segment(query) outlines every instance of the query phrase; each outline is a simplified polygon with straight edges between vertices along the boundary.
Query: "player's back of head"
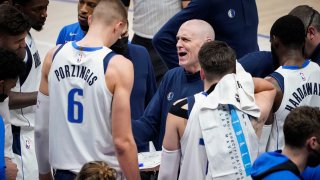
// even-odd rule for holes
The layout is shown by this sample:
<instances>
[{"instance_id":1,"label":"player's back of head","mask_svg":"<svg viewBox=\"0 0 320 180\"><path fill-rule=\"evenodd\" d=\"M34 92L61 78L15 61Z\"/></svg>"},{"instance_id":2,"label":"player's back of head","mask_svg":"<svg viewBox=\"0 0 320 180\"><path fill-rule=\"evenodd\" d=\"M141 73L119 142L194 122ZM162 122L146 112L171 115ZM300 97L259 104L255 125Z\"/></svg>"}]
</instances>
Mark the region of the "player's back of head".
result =
<instances>
[{"instance_id":1,"label":"player's back of head","mask_svg":"<svg viewBox=\"0 0 320 180\"><path fill-rule=\"evenodd\" d=\"M76 178L76 180L116 180L117 174L116 170L108 166L108 164L102 161L92 161L83 165L83 166L78 174Z\"/></svg>"},{"instance_id":2,"label":"player's back of head","mask_svg":"<svg viewBox=\"0 0 320 180\"><path fill-rule=\"evenodd\" d=\"M127 21L127 13L126 9L120 0L100 0L98 4L95 8L92 15L92 20L91 24L99 23L103 23L106 25L110 25L115 22L118 21L120 21L126 23Z\"/></svg>"},{"instance_id":3,"label":"player's back of head","mask_svg":"<svg viewBox=\"0 0 320 180\"><path fill-rule=\"evenodd\" d=\"M275 22L272 26L270 32L270 36L271 38L275 37L279 39L283 45L290 48L299 49L304 45L305 39L305 33L304 26L302 22L298 17L290 15L286 15L282 17L281 17L277 20Z\"/></svg>"},{"instance_id":4,"label":"player's back of head","mask_svg":"<svg viewBox=\"0 0 320 180\"><path fill-rule=\"evenodd\" d=\"M318 107L314 107L302 106L303 107L298 107L292 110L288 115L285 120L284 124L283 129L285 140L285 144L291 147L300 148L304 146L305 146L307 139L311 137L312 136L316 136L319 141L320 137L320 131L319 133L320 125L320 111Z\"/></svg>"},{"instance_id":5,"label":"player's back of head","mask_svg":"<svg viewBox=\"0 0 320 180\"><path fill-rule=\"evenodd\" d=\"M219 79L223 77L225 75L230 73L235 72L236 62L236 56L235 51L224 42L220 41L212 41L204 43L199 52L198 56L201 68L202 68L208 81L211 81L215 79Z\"/></svg>"}]
</instances>

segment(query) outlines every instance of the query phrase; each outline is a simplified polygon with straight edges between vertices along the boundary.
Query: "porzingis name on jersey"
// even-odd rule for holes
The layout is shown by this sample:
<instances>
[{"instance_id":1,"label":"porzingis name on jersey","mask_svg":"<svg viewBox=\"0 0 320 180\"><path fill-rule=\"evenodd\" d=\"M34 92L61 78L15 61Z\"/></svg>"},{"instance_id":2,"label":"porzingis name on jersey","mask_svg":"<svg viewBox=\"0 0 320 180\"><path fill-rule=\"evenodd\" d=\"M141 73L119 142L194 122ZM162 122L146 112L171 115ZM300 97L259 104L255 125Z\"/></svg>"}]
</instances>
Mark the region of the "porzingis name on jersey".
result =
<instances>
[{"instance_id":1,"label":"porzingis name on jersey","mask_svg":"<svg viewBox=\"0 0 320 180\"><path fill-rule=\"evenodd\" d=\"M292 94L291 99L290 97L289 102L286 106L285 109L289 111L293 110L294 108L299 106L300 102L306 97L310 95L316 95L320 96L320 84L316 83L315 83L309 82L311 83L306 83L301 86L295 90Z\"/></svg>"},{"instance_id":2,"label":"porzingis name on jersey","mask_svg":"<svg viewBox=\"0 0 320 180\"><path fill-rule=\"evenodd\" d=\"M88 68L86 66L72 65L65 65L54 70L54 72L58 80L59 81L63 79L71 77L75 77L80 78L84 80L91 86L98 78L98 77L94 75L93 71L92 71Z\"/></svg>"}]
</instances>

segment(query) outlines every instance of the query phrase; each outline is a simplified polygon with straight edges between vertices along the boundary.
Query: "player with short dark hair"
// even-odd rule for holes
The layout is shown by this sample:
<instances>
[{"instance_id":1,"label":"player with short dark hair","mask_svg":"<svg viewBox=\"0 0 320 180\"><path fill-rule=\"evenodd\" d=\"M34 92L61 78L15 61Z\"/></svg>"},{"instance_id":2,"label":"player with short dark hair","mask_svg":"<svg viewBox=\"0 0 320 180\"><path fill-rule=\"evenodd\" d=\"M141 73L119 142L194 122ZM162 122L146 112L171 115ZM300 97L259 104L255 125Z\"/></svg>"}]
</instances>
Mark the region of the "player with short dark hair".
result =
<instances>
[{"instance_id":1,"label":"player with short dark hair","mask_svg":"<svg viewBox=\"0 0 320 180\"><path fill-rule=\"evenodd\" d=\"M301 174L307 166L312 167L318 166L320 163L320 131L319 133L320 125L320 111L318 107L312 107L302 106L294 109L289 113L284 122L283 128L285 143L285 145L282 151L268 152L261 155L258 158L254 163L253 167L252 176L253 179L262 179L266 180L281 179L302 179ZM305 171L304 175L305 179L308 179L308 175Z\"/></svg>"},{"instance_id":2,"label":"player with short dark hair","mask_svg":"<svg viewBox=\"0 0 320 180\"><path fill-rule=\"evenodd\" d=\"M4 136L11 136L11 132L6 132L11 130L10 117L8 103L6 99L10 93L11 88L13 88L16 84L18 77L25 73L25 64L21 60L15 53L5 49L0 48L0 119L1 117L0 124L0 179L16 180L18 170L16 164L12 162L11 157L12 156L8 156L8 148L10 149L12 148L7 146L12 144L6 141L10 141L10 139Z\"/></svg>"},{"instance_id":3,"label":"player with short dark hair","mask_svg":"<svg viewBox=\"0 0 320 180\"><path fill-rule=\"evenodd\" d=\"M214 41L204 43L201 48L198 55L201 68L200 72L201 76L204 81L204 91L180 100L176 101L171 108L166 123L166 132L163 144L161 165L159 175L159 179L175 179L179 170L179 179L244 179L250 177L251 164L258 154L257 144L261 129L271 109L275 94L275 90L270 83L262 79L257 79L253 80L249 73L244 71L240 64L236 62L236 55L233 49L228 46L225 42Z\"/></svg>"},{"instance_id":4,"label":"player with short dark hair","mask_svg":"<svg viewBox=\"0 0 320 180\"><path fill-rule=\"evenodd\" d=\"M266 124L272 124L271 132L267 146L267 151L272 151L282 149L284 145L283 125L286 117L290 111L297 107L305 105L312 106L320 106L320 99L318 92L320 81L318 77L320 77L320 69L319 65L303 57L302 51L305 39L304 25L299 18L291 15L287 15L278 19L273 25L270 32L271 49L273 56L273 61L274 67L278 69L268 77L267 80L274 84L277 90L277 95L273 107L273 111L274 115L270 115L270 118Z\"/></svg>"}]
</instances>

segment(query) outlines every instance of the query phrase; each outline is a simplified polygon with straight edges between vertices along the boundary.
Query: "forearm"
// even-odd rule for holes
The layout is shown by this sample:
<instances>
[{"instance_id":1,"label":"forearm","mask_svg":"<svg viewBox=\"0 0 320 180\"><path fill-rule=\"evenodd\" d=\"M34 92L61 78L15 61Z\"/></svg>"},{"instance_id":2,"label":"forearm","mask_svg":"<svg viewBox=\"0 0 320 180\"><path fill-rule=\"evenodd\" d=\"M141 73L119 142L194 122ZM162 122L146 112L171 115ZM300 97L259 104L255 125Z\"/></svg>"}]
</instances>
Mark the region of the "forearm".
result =
<instances>
[{"instance_id":1,"label":"forearm","mask_svg":"<svg viewBox=\"0 0 320 180\"><path fill-rule=\"evenodd\" d=\"M15 92L11 91L10 93L9 100L9 108L11 109L15 109L24 108L29 106L36 105L37 101L37 97L38 93L37 91L33 92L25 92L27 93Z\"/></svg>"},{"instance_id":2,"label":"forearm","mask_svg":"<svg viewBox=\"0 0 320 180\"><path fill-rule=\"evenodd\" d=\"M121 168L125 176L128 180L135 180L140 179L139 171L138 166L137 150L136 145L132 137L127 140L115 140L115 146L118 160Z\"/></svg>"}]
</instances>

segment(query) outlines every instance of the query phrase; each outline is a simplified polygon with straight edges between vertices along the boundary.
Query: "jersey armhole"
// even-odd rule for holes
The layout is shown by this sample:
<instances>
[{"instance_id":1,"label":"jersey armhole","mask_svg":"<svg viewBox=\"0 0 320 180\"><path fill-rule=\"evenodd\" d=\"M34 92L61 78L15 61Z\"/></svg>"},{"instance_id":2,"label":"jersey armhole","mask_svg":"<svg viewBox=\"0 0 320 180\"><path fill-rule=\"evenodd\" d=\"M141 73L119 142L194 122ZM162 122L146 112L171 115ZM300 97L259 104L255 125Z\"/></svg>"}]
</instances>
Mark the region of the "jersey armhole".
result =
<instances>
[{"instance_id":1,"label":"jersey armhole","mask_svg":"<svg viewBox=\"0 0 320 180\"><path fill-rule=\"evenodd\" d=\"M104 73L105 73L110 60L115 54L116 56L116 53L112 51L111 52L107 54L103 60L104 68Z\"/></svg>"},{"instance_id":2,"label":"jersey armhole","mask_svg":"<svg viewBox=\"0 0 320 180\"><path fill-rule=\"evenodd\" d=\"M183 105L184 107L187 103L187 99L184 99L178 102L173 104L171 107L169 112L174 115L185 119L188 119L188 110L183 108Z\"/></svg>"},{"instance_id":3,"label":"jersey armhole","mask_svg":"<svg viewBox=\"0 0 320 180\"><path fill-rule=\"evenodd\" d=\"M61 44L54 53L52 58L52 62L53 62L55 57L57 54L65 44Z\"/></svg>"},{"instance_id":4,"label":"jersey armhole","mask_svg":"<svg viewBox=\"0 0 320 180\"><path fill-rule=\"evenodd\" d=\"M284 84L284 78L281 74L277 72L274 72L269 75L269 76L274 78L277 82L282 92L283 94L284 92L284 87L285 89Z\"/></svg>"}]
</instances>

